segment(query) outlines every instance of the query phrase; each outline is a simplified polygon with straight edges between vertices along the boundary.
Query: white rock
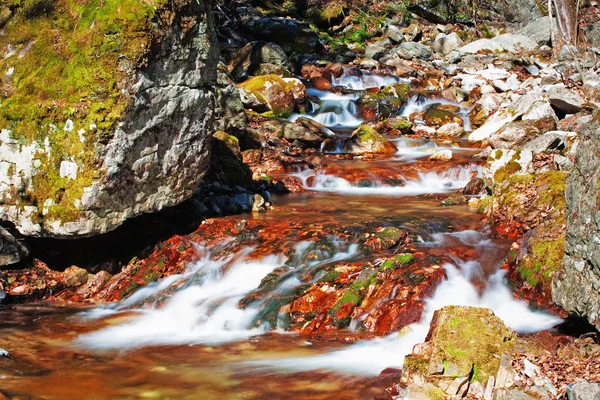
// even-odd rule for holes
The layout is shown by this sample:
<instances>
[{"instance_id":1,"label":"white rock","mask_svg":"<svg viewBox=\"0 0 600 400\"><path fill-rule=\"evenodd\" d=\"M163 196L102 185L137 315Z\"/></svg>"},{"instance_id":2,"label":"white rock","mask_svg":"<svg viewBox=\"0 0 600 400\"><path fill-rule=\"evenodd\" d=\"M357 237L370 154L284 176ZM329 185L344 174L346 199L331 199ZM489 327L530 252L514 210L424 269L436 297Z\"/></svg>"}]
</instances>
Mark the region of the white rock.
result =
<instances>
[{"instance_id":1,"label":"white rock","mask_svg":"<svg viewBox=\"0 0 600 400\"><path fill-rule=\"evenodd\" d=\"M442 150L438 151L430 156L428 160L437 161L447 161L451 160L453 155L451 150L445 149L447 150Z\"/></svg>"},{"instance_id":2,"label":"white rock","mask_svg":"<svg viewBox=\"0 0 600 400\"><path fill-rule=\"evenodd\" d=\"M515 120L520 117L523 119L532 119L536 120L546 117L551 117L558 122L557 118L551 107L548 99L539 93L528 93L514 102L507 108L499 110L488 119L485 124L471 133L468 138L471 141L480 141L488 138L506 124Z\"/></svg>"},{"instance_id":3,"label":"white rock","mask_svg":"<svg viewBox=\"0 0 600 400\"><path fill-rule=\"evenodd\" d=\"M69 132L73 131L74 127L74 125L73 121L69 119L70 120L67 120L63 129L65 131Z\"/></svg>"},{"instance_id":4,"label":"white rock","mask_svg":"<svg viewBox=\"0 0 600 400\"><path fill-rule=\"evenodd\" d=\"M491 68L479 71L479 75L483 78L489 80L504 79L509 78L510 74L506 69L489 67Z\"/></svg>"},{"instance_id":5,"label":"white rock","mask_svg":"<svg viewBox=\"0 0 600 400\"><path fill-rule=\"evenodd\" d=\"M437 35L432 46L432 50L445 56L449 54L454 50L459 48L464 45L464 43L457 34L454 32L447 35L443 33Z\"/></svg>"},{"instance_id":6,"label":"white rock","mask_svg":"<svg viewBox=\"0 0 600 400\"><path fill-rule=\"evenodd\" d=\"M67 161L62 161L60 165L60 168L59 173L61 177L65 177L69 179L76 179L78 170L78 166L75 162Z\"/></svg>"},{"instance_id":7,"label":"white rock","mask_svg":"<svg viewBox=\"0 0 600 400\"><path fill-rule=\"evenodd\" d=\"M436 134L439 136L454 138L458 138L462 136L465 132L464 128L454 121L453 123L448 123L444 125L437 129Z\"/></svg>"},{"instance_id":8,"label":"white rock","mask_svg":"<svg viewBox=\"0 0 600 400\"><path fill-rule=\"evenodd\" d=\"M520 169L513 173L516 175L533 173L533 152L530 150L509 150L495 149L490 152L486 165L482 172L483 177L487 185L491 187L495 184L494 175L499 169L505 167L510 162L515 162L519 164Z\"/></svg>"},{"instance_id":9,"label":"white rock","mask_svg":"<svg viewBox=\"0 0 600 400\"><path fill-rule=\"evenodd\" d=\"M540 374L540 370L539 367L534 364L527 359L524 359L523 363L524 369L523 373L524 372L528 377L533 378L534 376L538 376Z\"/></svg>"}]
</instances>

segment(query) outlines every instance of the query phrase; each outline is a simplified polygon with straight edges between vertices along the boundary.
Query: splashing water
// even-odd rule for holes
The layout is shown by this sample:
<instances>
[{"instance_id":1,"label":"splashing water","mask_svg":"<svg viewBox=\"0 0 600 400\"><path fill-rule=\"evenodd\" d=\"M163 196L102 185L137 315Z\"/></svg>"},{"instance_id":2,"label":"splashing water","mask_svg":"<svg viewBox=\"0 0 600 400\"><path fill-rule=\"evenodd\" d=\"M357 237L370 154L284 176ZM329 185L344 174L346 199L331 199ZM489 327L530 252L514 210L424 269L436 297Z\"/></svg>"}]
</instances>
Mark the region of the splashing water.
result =
<instances>
[{"instance_id":1,"label":"splashing water","mask_svg":"<svg viewBox=\"0 0 600 400\"><path fill-rule=\"evenodd\" d=\"M559 318L540 312L531 311L524 301L514 299L504 279L504 272L500 269L490 277L484 291L481 295L470 281L468 277L474 273L473 269L481 267L478 262L468 261L458 263L459 268L452 264L445 264L447 279L440 284L431 298L427 300L421 321L410 325L402 331L402 335L395 333L382 338L366 341L362 341L341 350L310 357L301 357L251 362L248 364L259 367L285 369L293 371L324 370L373 376L377 375L385 368L399 368L403 366L404 356L411 353L415 345L425 341L434 312L442 307L451 305L484 307L493 310L496 315L504 321L507 326L519 333L529 333L551 328L561 322ZM485 236L473 231L464 231L452 235L467 243L472 243L473 239L480 237L477 246L494 246ZM438 241L443 238L437 237Z\"/></svg>"},{"instance_id":2,"label":"splashing water","mask_svg":"<svg viewBox=\"0 0 600 400\"><path fill-rule=\"evenodd\" d=\"M345 87L354 90L364 90L372 88L377 88L389 85L403 81L408 81L406 80L395 76L387 75L379 75L367 71L361 70L361 75L359 76L348 73L349 69L344 67L344 73L338 78L332 78L332 85Z\"/></svg>"},{"instance_id":3,"label":"splashing water","mask_svg":"<svg viewBox=\"0 0 600 400\"><path fill-rule=\"evenodd\" d=\"M89 319L101 317L120 312L132 311L139 314L130 322L80 336L76 341L77 345L98 350L111 349L126 349L159 344L190 344L194 343L217 344L240 340L261 334L273 328L267 324L254 326L260 311L261 302L240 309L240 300L259 286L264 277L288 261L281 255L271 255L259 260L246 260L252 249L248 248L231 257L219 260L211 258L209 249L201 248L204 255L200 260L192 264L185 274L175 275L140 290L121 302L113 309L100 309L82 316ZM358 254L358 244L345 245L335 238L331 238L335 251L316 252L317 259L303 263L303 254L311 248L312 242L301 242L297 244L294 259L290 260L290 264L302 267L304 271L328 263L352 258ZM280 276L280 283L274 291L279 294L289 292L303 283L292 271ZM142 305L150 299L159 299L163 297L168 298L162 307L135 309L130 307Z\"/></svg>"},{"instance_id":4,"label":"splashing water","mask_svg":"<svg viewBox=\"0 0 600 400\"><path fill-rule=\"evenodd\" d=\"M426 194L437 194L453 192L463 187L475 176L479 176L481 168L477 166L472 166L464 167L460 166L458 167L450 168L441 173L431 172L419 173L418 179L412 180L408 180L401 186L392 186L374 182L369 186L362 186L356 185L343 178L319 172L308 170L295 174L290 174L300 179L305 189L320 192L325 192L343 194L370 195L387 195L410 196ZM313 178L312 183L309 185L309 178Z\"/></svg>"}]
</instances>

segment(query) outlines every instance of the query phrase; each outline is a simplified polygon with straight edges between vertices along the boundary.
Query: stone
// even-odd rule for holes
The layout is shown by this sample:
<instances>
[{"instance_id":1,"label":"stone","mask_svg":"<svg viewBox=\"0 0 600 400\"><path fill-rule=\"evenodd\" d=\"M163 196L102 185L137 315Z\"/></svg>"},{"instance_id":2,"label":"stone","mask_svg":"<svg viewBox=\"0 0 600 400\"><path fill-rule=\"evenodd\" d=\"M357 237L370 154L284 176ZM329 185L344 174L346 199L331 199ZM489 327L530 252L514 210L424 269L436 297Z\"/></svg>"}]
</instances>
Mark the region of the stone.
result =
<instances>
[{"instance_id":1,"label":"stone","mask_svg":"<svg viewBox=\"0 0 600 400\"><path fill-rule=\"evenodd\" d=\"M399 28L395 25L390 25L386 28L385 33L385 35L393 42L398 44L404 41L406 41L405 40L404 36Z\"/></svg>"},{"instance_id":2,"label":"stone","mask_svg":"<svg viewBox=\"0 0 600 400\"><path fill-rule=\"evenodd\" d=\"M437 53L441 54L445 56L449 54L454 50L463 46L464 44L458 35L454 32L447 35L443 33L438 34L435 39L432 45L432 50Z\"/></svg>"},{"instance_id":3,"label":"stone","mask_svg":"<svg viewBox=\"0 0 600 400\"><path fill-rule=\"evenodd\" d=\"M483 179L479 177L476 177L471 179L463 189L462 192L465 195L482 195L487 194L487 189L485 183Z\"/></svg>"},{"instance_id":4,"label":"stone","mask_svg":"<svg viewBox=\"0 0 600 400\"><path fill-rule=\"evenodd\" d=\"M519 121L515 121L509 122L489 137L488 141L493 148L508 149L514 148L526 142L535 138L540 134L540 130L535 125L534 121L528 120L521 120Z\"/></svg>"},{"instance_id":5,"label":"stone","mask_svg":"<svg viewBox=\"0 0 600 400\"><path fill-rule=\"evenodd\" d=\"M378 59L382 57L385 53L387 49L391 44L390 40L386 38L378 41L372 44L367 45L365 52L365 57L372 59Z\"/></svg>"},{"instance_id":6,"label":"stone","mask_svg":"<svg viewBox=\"0 0 600 400\"><path fill-rule=\"evenodd\" d=\"M535 51L538 47L537 43L532 39L524 35L512 34L502 34L490 39L481 39L470 43L457 49L456 52L463 53L476 54L480 52L492 52L492 53L505 51L510 53L517 54L521 53L523 51Z\"/></svg>"},{"instance_id":7,"label":"stone","mask_svg":"<svg viewBox=\"0 0 600 400\"><path fill-rule=\"evenodd\" d=\"M459 124L455 122L451 122L443 125L436 130L436 135L440 137L456 139L462 137L465 132L464 128Z\"/></svg>"},{"instance_id":8,"label":"stone","mask_svg":"<svg viewBox=\"0 0 600 400\"><path fill-rule=\"evenodd\" d=\"M585 100L576 92L565 87L557 86L552 86L547 91L550 102L555 108L567 114L574 114L582 110Z\"/></svg>"},{"instance_id":9,"label":"stone","mask_svg":"<svg viewBox=\"0 0 600 400\"><path fill-rule=\"evenodd\" d=\"M487 186L493 188L495 184L500 182L508 176L529 174L533 173L533 152L530 150L503 150L497 149L490 152L486 165L482 172L483 178Z\"/></svg>"},{"instance_id":10,"label":"stone","mask_svg":"<svg viewBox=\"0 0 600 400\"><path fill-rule=\"evenodd\" d=\"M88 273L86 270L76 266L72 266L67 268L64 272L64 277L65 283L67 287L77 287L82 285L88 281Z\"/></svg>"},{"instance_id":11,"label":"stone","mask_svg":"<svg viewBox=\"0 0 600 400\"><path fill-rule=\"evenodd\" d=\"M215 114L215 130L218 130L233 133L245 132L247 126L247 119L244 110L244 104L242 101L240 92L230 76L223 68L219 68L217 75L216 97Z\"/></svg>"},{"instance_id":12,"label":"stone","mask_svg":"<svg viewBox=\"0 0 600 400\"><path fill-rule=\"evenodd\" d=\"M574 46L573 45L565 44L560 50L558 55L557 57L558 61L564 62L565 61L573 61L575 57L575 56L579 54L579 50Z\"/></svg>"},{"instance_id":13,"label":"stone","mask_svg":"<svg viewBox=\"0 0 600 400\"><path fill-rule=\"evenodd\" d=\"M549 119L553 120L557 123L558 119L550 104L548 98L540 93L529 93L522 96L512 103L509 107L501 109L488 118L484 125L472 132L468 137L470 141L477 141L487 139L493 134L497 132L508 123L516 120L520 118L523 120L534 120Z\"/></svg>"},{"instance_id":14,"label":"stone","mask_svg":"<svg viewBox=\"0 0 600 400\"><path fill-rule=\"evenodd\" d=\"M429 157L429 160L436 161L447 161L451 160L453 155L451 150L441 150L436 152Z\"/></svg>"},{"instance_id":15,"label":"stone","mask_svg":"<svg viewBox=\"0 0 600 400\"><path fill-rule=\"evenodd\" d=\"M529 377L532 378L539 375L540 371L539 367L534 364L527 359L524 359L523 364L523 373Z\"/></svg>"},{"instance_id":16,"label":"stone","mask_svg":"<svg viewBox=\"0 0 600 400\"><path fill-rule=\"evenodd\" d=\"M391 50L390 54L396 57L407 60L411 60L416 58L424 60L431 60L433 57L431 49L427 46L420 43L414 42L403 42L398 46Z\"/></svg>"},{"instance_id":17,"label":"stone","mask_svg":"<svg viewBox=\"0 0 600 400\"><path fill-rule=\"evenodd\" d=\"M276 43L284 50L286 54L299 53L316 53L323 49L317 34L313 32L308 24L297 20L293 18L273 17L268 17L256 15L251 15L244 23L245 27L251 32L256 39Z\"/></svg>"},{"instance_id":18,"label":"stone","mask_svg":"<svg viewBox=\"0 0 600 400\"><path fill-rule=\"evenodd\" d=\"M284 72L287 68L289 63L288 58L284 50L276 44L271 42L257 41L249 43L237 51L235 55L229 63L227 67L232 78L237 82L244 80L256 74L261 70L261 66L269 65L274 67L278 67Z\"/></svg>"},{"instance_id":19,"label":"stone","mask_svg":"<svg viewBox=\"0 0 600 400\"><path fill-rule=\"evenodd\" d=\"M259 102L268 106L275 116L288 117L295 109L295 100L292 86L290 85L279 76L274 74L269 75L255 76L239 84L239 88L250 92Z\"/></svg>"},{"instance_id":20,"label":"stone","mask_svg":"<svg viewBox=\"0 0 600 400\"><path fill-rule=\"evenodd\" d=\"M540 46L546 45L550 44L551 38L551 20L549 16L546 16L536 19L515 33L531 38ZM556 22L554 20L552 25L556 26Z\"/></svg>"},{"instance_id":21,"label":"stone","mask_svg":"<svg viewBox=\"0 0 600 400\"><path fill-rule=\"evenodd\" d=\"M573 132L557 131L549 131L541 135L526 143L521 147L525 150L530 150L536 153L552 151L556 151L565 154L570 154L572 149L574 149L576 138L577 140L577 134Z\"/></svg>"},{"instance_id":22,"label":"stone","mask_svg":"<svg viewBox=\"0 0 600 400\"><path fill-rule=\"evenodd\" d=\"M57 8L35 19L36 30L29 29L30 21L21 13L14 13L14 23L4 25L0 48L5 48L14 28L32 31L31 50L22 52L23 56L0 59L0 70L5 71L8 63L14 68L12 82L35 82L26 89L35 95L25 96L15 86L2 93L3 116L0 120L0 216L12 222L23 235L62 238L84 237L101 234L117 228L127 219L176 205L190 198L208 169L210 140L214 129L215 87L217 79L218 47L213 17L214 1L182 2L168 6L169 19L161 20L166 3L150 7L137 1L125 0L119 3L120 15L105 15L106 21L110 21L110 35L105 30L107 24L75 25L64 21L73 13L95 13L97 4L77 4L77 12L69 6ZM75 60L57 57L57 47L49 44L49 28L65 42L82 43ZM8 105L14 101L13 95L19 98L19 109L46 110L46 104L55 104L52 115L27 111L20 115L32 117L11 119ZM77 75L64 75L60 79L39 69L44 66L70 71L69 63L77 66ZM61 161L73 162L78 167L71 165L62 171L66 179L60 176ZM100 39L82 41L78 35ZM123 15L137 15L125 23ZM69 85L70 95L59 90ZM18 197L14 195L19 188L26 188ZM46 62L51 57L61 65ZM113 51L115 43L119 43L119 51ZM68 82L77 79L77 85Z\"/></svg>"},{"instance_id":23,"label":"stone","mask_svg":"<svg viewBox=\"0 0 600 400\"><path fill-rule=\"evenodd\" d=\"M354 131L349 139L345 144L343 150L344 153L373 153L392 154L396 152L397 150L396 146L382 136L373 128L367 125L363 124Z\"/></svg>"},{"instance_id":24,"label":"stone","mask_svg":"<svg viewBox=\"0 0 600 400\"><path fill-rule=\"evenodd\" d=\"M23 260L29 256L29 252L27 248L22 244L12 235L8 231L1 227L0 228L0 267L15 264Z\"/></svg>"},{"instance_id":25,"label":"stone","mask_svg":"<svg viewBox=\"0 0 600 400\"><path fill-rule=\"evenodd\" d=\"M568 400L600 400L600 383L592 383L584 381L568 385L566 393Z\"/></svg>"},{"instance_id":26,"label":"stone","mask_svg":"<svg viewBox=\"0 0 600 400\"><path fill-rule=\"evenodd\" d=\"M584 126L578 134L580 142L577 148L577 155L575 159L575 165L570 174L566 189L566 208L567 232L565 244L565 255L559 272L554 275L552 282L552 300L571 314L586 318L591 324L600 330L600 215L597 210L600 176L600 116L597 112L592 122Z\"/></svg>"},{"instance_id":27,"label":"stone","mask_svg":"<svg viewBox=\"0 0 600 400\"><path fill-rule=\"evenodd\" d=\"M435 312L425 341L428 345L425 352L414 353L405 357L404 365L402 373L401 382L430 381L438 383L440 379L451 380L445 385L438 386L449 395L463 394L467 390L469 379L479 382L478 390L482 396L485 391L483 384L502 372L503 360L507 360L510 368L510 360L505 354L510 353L515 342L516 334L511 330L489 309L475 307L447 306Z\"/></svg>"},{"instance_id":28,"label":"stone","mask_svg":"<svg viewBox=\"0 0 600 400\"><path fill-rule=\"evenodd\" d=\"M388 118L397 114L404 104L408 101L410 93L410 88L405 82L400 82L383 87L380 91L367 91L363 92L357 102L361 117L367 120L372 120L378 118Z\"/></svg>"}]
</instances>

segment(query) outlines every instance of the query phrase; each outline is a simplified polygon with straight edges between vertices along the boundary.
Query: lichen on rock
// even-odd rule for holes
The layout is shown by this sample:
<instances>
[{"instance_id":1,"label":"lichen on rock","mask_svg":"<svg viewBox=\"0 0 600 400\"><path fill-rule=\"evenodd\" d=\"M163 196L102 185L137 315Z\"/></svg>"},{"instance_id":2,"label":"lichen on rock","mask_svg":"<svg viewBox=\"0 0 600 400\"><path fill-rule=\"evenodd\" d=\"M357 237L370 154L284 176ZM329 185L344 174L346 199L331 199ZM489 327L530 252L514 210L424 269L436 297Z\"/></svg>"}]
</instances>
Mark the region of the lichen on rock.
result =
<instances>
[{"instance_id":1,"label":"lichen on rock","mask_svg":"<svg viewBox=\"0 0 600 400\"><path fill-rule=\"evenodd\" d=\"M9 2L11 14L0 36L0 51L7 54L0 62L0 128L2 132L0 147L0 186L2 190L2 218L12 221L26 235L60 237L90 236L114 229L128 218L176 204L190 197L208 166L208 142L213 129L214 92L208 88L216 83L217 52L210 2L183 1L105 0L60 0L55 2Z\"/></svg>"}]
</instances>

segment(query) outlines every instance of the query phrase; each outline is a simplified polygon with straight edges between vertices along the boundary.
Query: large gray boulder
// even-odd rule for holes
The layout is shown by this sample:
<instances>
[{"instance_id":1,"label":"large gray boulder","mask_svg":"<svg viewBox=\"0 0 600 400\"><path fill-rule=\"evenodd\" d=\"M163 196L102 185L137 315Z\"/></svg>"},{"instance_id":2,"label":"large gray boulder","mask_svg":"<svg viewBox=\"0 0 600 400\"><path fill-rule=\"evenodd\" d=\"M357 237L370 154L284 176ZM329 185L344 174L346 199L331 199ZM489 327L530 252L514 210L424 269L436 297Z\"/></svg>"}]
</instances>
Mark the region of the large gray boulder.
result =
<instances>
[{"instance_id":1,"label":"large gray boulder","mask_svg":"<svg viewBox=\"0 0 600 400\"><path fill-rule=\"evenodd\" d=\"M580 138L575 165L568 179L566 189L567 213L567 230L565 246L565 256L559 273L554 276L552 284L552 297L554 302L572 314L587 318L591 324L600 330L600 169L600 116L597 112L594 122L587 125L579 134Z\"/></svg>"},{"instance_id":2,"label":"large gray boulder","mask_svg":"<svg viewBox=\"0 0 600 400\"><path fill-rule=\"evenodd\" d=\"M0 38L0 54L11 48L14 55L0 59L0 77L11 76L11 80L2 82L0 121L0 218L13 222L24 235L62 238L91 236L115 229L128 218L176 205L192 196L209 165L209 142L214 129L215 88L218 53L212 10L214 1L180 0L165 13L143 2L123 0L117 10L104 6L102 18L94 19L99 5L89 4L85 14L87 23L71 25L70 10L56 8L31 20L25 13L16 12ZM28 43L11 43L12 29L26 29L28 24L36 24L34 35ZM69 46L48 46L48 37L59 40L79 40L77 50L63 50ZM67 57L77 61L76 70ZM59 75L52 69L61 66ZM115 23L105 25L111 17ZM46 62L53 57L55 63Z\"/></svg>"}]
</instances>

